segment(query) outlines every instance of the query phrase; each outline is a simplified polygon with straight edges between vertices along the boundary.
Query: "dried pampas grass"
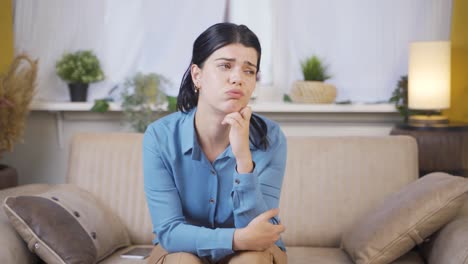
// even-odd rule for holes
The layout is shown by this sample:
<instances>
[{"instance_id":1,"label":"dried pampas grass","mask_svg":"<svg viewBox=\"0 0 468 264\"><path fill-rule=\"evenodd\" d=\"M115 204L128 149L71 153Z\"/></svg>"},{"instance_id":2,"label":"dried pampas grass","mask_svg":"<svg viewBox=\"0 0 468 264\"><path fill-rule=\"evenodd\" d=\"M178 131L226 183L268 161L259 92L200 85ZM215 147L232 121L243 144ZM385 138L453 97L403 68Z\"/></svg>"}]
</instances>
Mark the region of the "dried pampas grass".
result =
<instances>
[{"instance_id":1,"label":"dried pampas grass","mask_svg":"<svg viewBox=\"0 0 468 264\"><path fill-rule=\"evenodd\" d=\"M14 144L22 140L26 119L29 112L29 106L35 93L37 70L38 65L37 60L34 61L24 54L22 54L15 57L11 66L6 75L0 75L0 156L5 151L12 151Z\"/></svg>"}]
</instances>

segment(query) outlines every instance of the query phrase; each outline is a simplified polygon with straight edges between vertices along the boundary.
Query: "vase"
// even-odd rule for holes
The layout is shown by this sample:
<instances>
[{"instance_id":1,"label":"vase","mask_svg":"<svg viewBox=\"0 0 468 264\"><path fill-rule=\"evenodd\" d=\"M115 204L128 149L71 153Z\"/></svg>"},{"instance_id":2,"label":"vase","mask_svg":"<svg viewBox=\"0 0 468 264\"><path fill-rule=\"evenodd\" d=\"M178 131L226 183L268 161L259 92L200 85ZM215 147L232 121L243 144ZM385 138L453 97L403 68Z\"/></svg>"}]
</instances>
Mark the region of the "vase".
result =
<instances>
[{"instance_id":1,"label":"vase","mask_svg":"<svg viewBox=\"0 0 468 264\"><path fill-rule=\"evenodd\" d=\"M17 186L18 182L18 174L16 169L6 165L2 164L0 164L0 189L8 188Z\"/></svg>"},{"instance_id":2,"label":"vase","mask_svg":"<svg viewBox=\"0 0 468 264\"><path fill-rule=\"evenodd\" d=\"M296 81L294 84L290 94L290 97L294 103L300 103L323 104L334 103L337 93L336 86L327 83L316 81Z\"/></svg>"},{"instance_id":3,"label":"vase","mask_svg":"<svg viewBox=\"0 0 468 264\"><path fill-rule=\"evenodd\" d=\"M87 100L87 93L89 84L87 83L69 83L68 85L70 93L70 98L72 102L86 102Z\"/></svg>"}]
</instances>

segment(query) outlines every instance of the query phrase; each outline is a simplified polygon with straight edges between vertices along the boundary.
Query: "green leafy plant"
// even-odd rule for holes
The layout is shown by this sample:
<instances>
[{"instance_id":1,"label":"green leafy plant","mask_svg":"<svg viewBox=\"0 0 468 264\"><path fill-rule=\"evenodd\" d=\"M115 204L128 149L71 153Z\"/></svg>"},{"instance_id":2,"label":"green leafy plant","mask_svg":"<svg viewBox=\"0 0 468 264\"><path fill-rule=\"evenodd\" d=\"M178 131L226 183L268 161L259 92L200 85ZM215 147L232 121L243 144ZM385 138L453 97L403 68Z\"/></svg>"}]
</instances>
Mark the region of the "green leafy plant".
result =
<instances>
[{"instance_id":1,"label":"green leafy plant","mask_svg":"<svg viewBox=\"0 0 468 264\"><path fill-rule=\"evenodd\" d=\"M408 108L408 75L403 75L405 76L401 76L397 83L397 86L393 92L391 97L389 100L390 103L394 103L396 108L398 111L403 117L405 122L407 122L410 111Z\"/></svg>"},{"instance_id":2,"label":"green leafy plant","mask_svg":"<svg viewBox=\"0 0 468 264\"><path fill-rule=\"evenodd\" d=\"M398 111L399 111L403 116L405 109L407 109L408 99L408 79L407 75L403 75L405 76L401 76L397 83L397 87L395 89L392 94L392 96L389 100L389 102L394 103Z\"/></svg>"},{"instance_id":3,"label":"green leafy plant","mask_svg":"<svg viewBox=\"0 0 468 264\"><path fill-rule=\"evenodd\" d=\"M108 102L112 100L106 99L96 99L94 104L92 108L91 107L91 111L96 112L105 112L109 110L110 106Z\"/></svg>"},{"instance_id":4,"label":"green leafy plant","mask_svg":"<svg viewBox=\"0 0 468 264\"><path fill-rule=\"evenodd\" d=\"M120 87L117 85L115 85L108 93L107 97L100 99L95 99L93 107L92 106L91 111L96 112L106 112L108 111L110 107L109 102L113 102L114 100L113 96L114 92Z\"/></svg>"},{"instance_id":5,"label":"green leafy plant","mask_svg":"<svg viewBox=\"0 0 468 264\"><path fill-rule=\"evenodd\" d=\"M168 112L172 112L176 111L177 97L169 96L164 93L161 88L161 84L169 84L169 81L161 75L153 73L146 74L138 73L125 81L121 94L122 100L121 105L124 115L125 121L131 125L133 129L139 132L144 132L147 126L156 119L160 111L167 109ZM107 97L101 99L97 99L91 109L94 112L106 112L109 110L110 106L109 102L114 102L114 98L112 94L119 88L119 85L115 85L109 92Z\"/></svg>"},{"instance_id":6,"label":"green leafy plant","mask_svg":"<svg viewBox=\"0 0 468 264\"><path fill-rule=\"evenodd\" d=\"M72 53L68 53L64 54L60 60L56 64L56 71L58 76L63 80L68 83L79 83L86 84L95 82L100 81L104 79L104 75L102 70L98 59L92 51L87 50L83 51L79 51Z\"/></svg>"},{"instance_id":7,"label":"green leafy plant","mask_svg":"<svg viewBox=\"0 0 468 264\"><path fill-rule=\"evenodd\" d=\"M315 55L308 58L304 61L301 63L302 73L303 71L304 80L309 81L320 81L322 82L326 80L331 78L331 77L328 73L328 68L325 64L324 66L323 62Z\"/></svg>"},{"instance_id":8,"label":"green leafy plant","mask_svg":"<svg viewBox=\"0 0 468 264\"><path fill-rule=\"evenodd\" d=\"M390 103L394 103L397 110L404 119L404 122L408 122L409 116L414 115L423 115L440 114L440 111L428 110L410 110L408 106L408 75L403 75L405 76L401 76L397 83L397 86L393 92L391 97L389 100Z\"/></svg>"},{"instance_id":9,"label":"green leafy plant","mask_svg":"<svg viewBox=\"0 0 468 264\"><path fill-rule=\"evenodd\" d=\"M168 98L165 93L161 90L161 85L170 83L167 79L161 75L154 73L145 74L137 73L136 75L126 81L122 93L122 112L123 110L125 120L138 132L144 132L149 124L157 118L157 113L163 110L163 105L168 103Z\"/></svg>"}]
</instances>

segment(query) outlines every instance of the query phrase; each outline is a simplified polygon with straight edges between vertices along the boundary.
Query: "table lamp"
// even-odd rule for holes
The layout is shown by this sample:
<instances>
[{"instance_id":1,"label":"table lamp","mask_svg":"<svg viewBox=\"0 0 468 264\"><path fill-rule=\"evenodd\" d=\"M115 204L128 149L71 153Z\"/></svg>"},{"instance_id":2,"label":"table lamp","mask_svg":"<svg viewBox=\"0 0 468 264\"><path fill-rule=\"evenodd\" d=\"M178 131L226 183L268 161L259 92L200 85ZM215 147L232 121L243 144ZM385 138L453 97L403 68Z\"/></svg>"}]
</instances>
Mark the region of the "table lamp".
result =
<instances>
[{"instance_id":1,"label":"table lamp","mask_svg":"<svg viewBox=\"0 0 468 264\"><path fill-rule=\"evenodd\" d=\"M449 41L435 41L433 42L415 42L410 44L408 84L408 109L415 110L424 114L418 115L411 115L409 118L409 124L422 125L447 124L448 118L439 114L441 110L450 108L450 76L451 62L450 58L451 54L451 46Z\"/></svg>"}]
</instances>

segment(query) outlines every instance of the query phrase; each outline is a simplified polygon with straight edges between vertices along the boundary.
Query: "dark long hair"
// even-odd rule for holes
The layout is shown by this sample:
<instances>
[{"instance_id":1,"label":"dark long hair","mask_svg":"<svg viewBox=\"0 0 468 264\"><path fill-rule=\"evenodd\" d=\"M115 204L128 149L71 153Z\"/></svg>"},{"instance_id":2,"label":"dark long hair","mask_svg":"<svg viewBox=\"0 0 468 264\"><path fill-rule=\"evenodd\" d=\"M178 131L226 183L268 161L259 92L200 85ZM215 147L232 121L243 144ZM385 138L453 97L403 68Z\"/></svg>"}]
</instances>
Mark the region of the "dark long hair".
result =
<instances>
[{"instance_id":1,"label":"dark long hair","mask_svg":"<svg viewBox=\"0 0 468 264\"><path fill-rule=\"evenodd\" d=\"M256 50L258 55L257 66L257 74L260 70L261 48L260 43L256 35L245 25L238 25L231 23L218 23L205 30L195 41L193 45L192 59L189 66L183 76L177 100L177 109L185 113L197 106L198 102L198 93L195 92L195 87L191 75L191 65L195 64L202 68L206 60L212 53L221 48L230 44L241 44L246 47L250 47ZM250 134L249 138L253 145L257 148L264 150L268 148L269 144L267 136L268 129L265 121L255 114L252 114L250 121Z\"/></svg>"}]
</instances>

